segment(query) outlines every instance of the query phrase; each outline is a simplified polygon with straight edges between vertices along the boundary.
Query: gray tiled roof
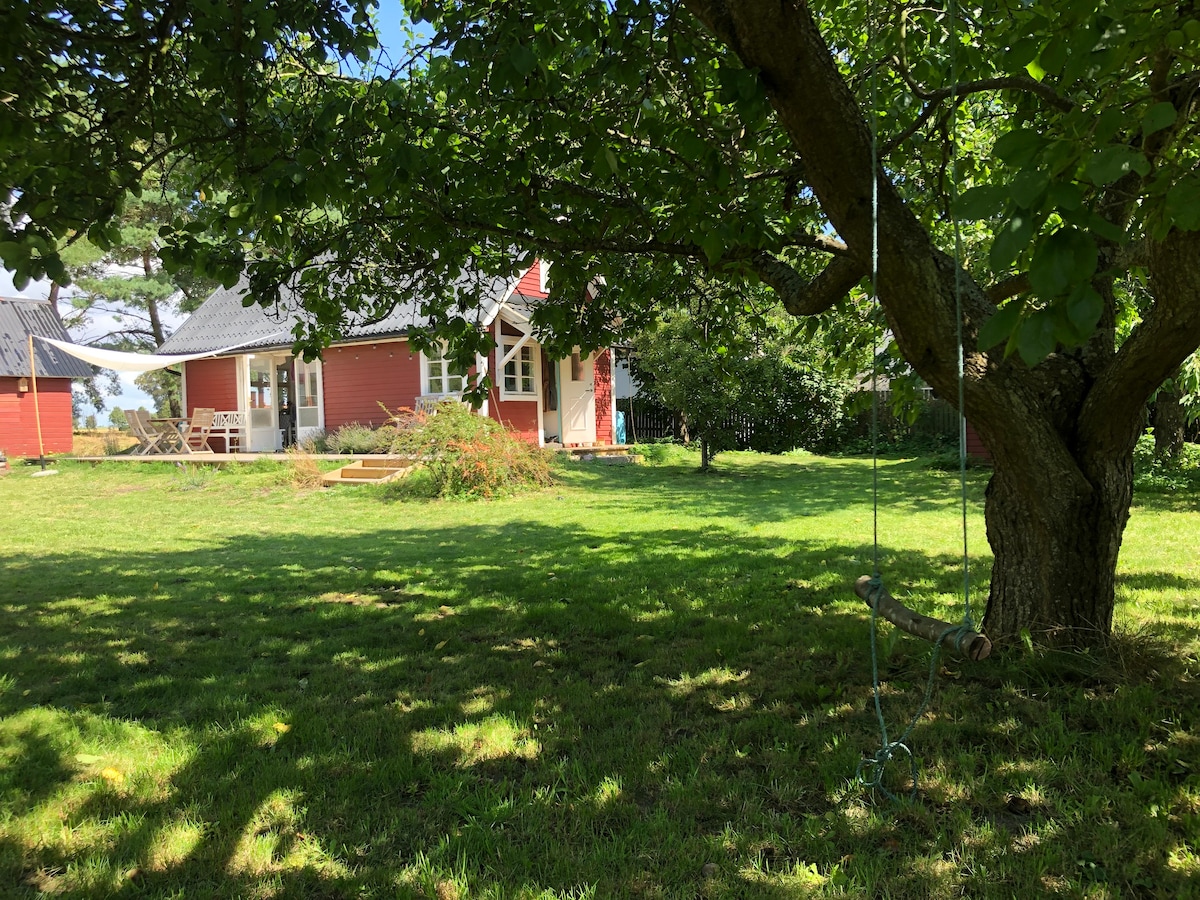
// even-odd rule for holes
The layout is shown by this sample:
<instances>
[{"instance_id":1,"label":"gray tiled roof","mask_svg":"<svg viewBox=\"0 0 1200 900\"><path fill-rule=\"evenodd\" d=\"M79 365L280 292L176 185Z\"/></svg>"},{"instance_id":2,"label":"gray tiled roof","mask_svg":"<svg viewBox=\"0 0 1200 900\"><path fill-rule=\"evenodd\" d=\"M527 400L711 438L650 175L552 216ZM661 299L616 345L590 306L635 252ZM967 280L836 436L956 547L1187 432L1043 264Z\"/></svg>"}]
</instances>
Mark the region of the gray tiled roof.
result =
<instances>
[{"instance_id":1,"label":"gray tiled roof","mask_svg":"<svg viewBox=\"0 0 1200 900\"><path fill-rule=\"evenodd\" d=\"M242 302L249 288L244 279L231 289L217 289L158 350L163 354L201 353L239 345L249 349L291 347L293 325L309 317L291 292L281 291L279 303L272 309L256 304L244 306ZM421 314L419 301L405 300L398 303L388 315L377 321L351 321L333 343L366 338L402 336L412 327L428 323ZM483 293L490 305L502 301L512 282L503 278L486 278ZM458 280L465 287L474 287L477 276L465 274ZM477 318L481 320L490 310L480 309Z\"/></svg>"},{"instance_id":2,"label":"gray tiled roof","mask_svg":"<svg viewBox=\"0 0 1200 900\"><path fill-rule=\"evenodd\" d=\"M29 353L29 334L70 342L70 337L48 302L22 299L0 299L0 376L13 377L29 376L31 372ZM36 374L40 377L84 378L93 375L90 365L41 341L35 341Z\"/></svg>"}]
</instances>

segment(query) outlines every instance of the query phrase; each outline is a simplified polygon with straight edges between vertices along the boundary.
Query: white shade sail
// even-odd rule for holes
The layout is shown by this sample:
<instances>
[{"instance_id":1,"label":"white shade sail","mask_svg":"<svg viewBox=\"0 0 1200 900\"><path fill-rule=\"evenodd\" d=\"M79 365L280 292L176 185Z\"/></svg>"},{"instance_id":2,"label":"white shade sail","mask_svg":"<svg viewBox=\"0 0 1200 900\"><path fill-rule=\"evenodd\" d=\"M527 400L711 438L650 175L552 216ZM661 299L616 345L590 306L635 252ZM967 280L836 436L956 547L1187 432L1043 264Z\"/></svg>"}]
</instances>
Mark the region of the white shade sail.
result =
<instances>
[{"instance_id":1,"label":"white shade sail","mask_svg":"<svg viewBox=\"0 0 1200 900\"><path fill-rule=\"evenodd\" d=\"M92 365L123 372L133 372L140 373L164 368L192 360L225 354L253 343L258 344L264 342L264 338L258 338L239 344L215 350L191 354L169 355L144 354L93 348L35 335L39 339L59 349ZM286 336L288 331L280 331L266 340Z\"/></svg>"}]
</instances>

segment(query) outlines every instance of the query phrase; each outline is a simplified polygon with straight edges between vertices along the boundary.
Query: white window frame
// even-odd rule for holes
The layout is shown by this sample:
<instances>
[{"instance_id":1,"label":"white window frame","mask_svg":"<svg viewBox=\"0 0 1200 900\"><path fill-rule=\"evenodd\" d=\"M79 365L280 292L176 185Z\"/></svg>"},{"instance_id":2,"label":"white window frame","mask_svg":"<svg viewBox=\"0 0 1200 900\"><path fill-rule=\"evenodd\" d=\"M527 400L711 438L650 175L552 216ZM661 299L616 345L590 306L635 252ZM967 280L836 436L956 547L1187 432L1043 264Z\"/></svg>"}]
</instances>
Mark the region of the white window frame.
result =
<instances>
[{"instance_id":1,"label":"white window frame","mask_svg":"<svg viewBox=\"0 0 1200 900\"><path fill-rule=\"evenodd\" d=\"M501 363L497 366L501 400L536 400L540 397L538 347L530 338L530 334L520 336L502 335L497 352ZM524 350L529 350L529 376L521 375L519 368L522 362L521 356ZM519 388L514 391L507 388L508 377L516 377ZM520 383L527 376L529 380L529 390L520 389ZM509 373L509 366L513 367L513 373Z\"/></svg>"},{"instance_id":2,"label":"white window frame","mask_svg":"<svg viewBox=\"0 0 1200 900\"><path fill-rule=\"evenodd\" d=\"M447 346L444 341L441 345L441 355L437 357L431 357L424 353L420 353L421 365L421 380L422 396L461 399L464 392L468 375L464 373L459 375L449 373L450 362L446 358ZM431 369L434 364L441 364L442 375L435 376L441 380L443 388L448 388L451 379L456 379L460 382L457 390L448 390L444 389L440 391L431 390Z\"/></svg>"},{"instance_id":3,"label":"white window frame","mask_svg":"<svg viewBox=\"0 0 1200 900\"><path fill-rule=\"evenodd\" d=\"M296 423L298 435L311 434L324 428L323 375L323 363L319 358L307 363L300 357L295 357L296 382L293 388L296 393ZM302 381L305 394L316 401L308 406L299 406L299 398L302 388ZM315 384L313 393L308 392L309 383L304 379L311 374L315 374ZM314 421L307 423L303 421L306 412L315 412Z\"/></svg>"}]
</instances>

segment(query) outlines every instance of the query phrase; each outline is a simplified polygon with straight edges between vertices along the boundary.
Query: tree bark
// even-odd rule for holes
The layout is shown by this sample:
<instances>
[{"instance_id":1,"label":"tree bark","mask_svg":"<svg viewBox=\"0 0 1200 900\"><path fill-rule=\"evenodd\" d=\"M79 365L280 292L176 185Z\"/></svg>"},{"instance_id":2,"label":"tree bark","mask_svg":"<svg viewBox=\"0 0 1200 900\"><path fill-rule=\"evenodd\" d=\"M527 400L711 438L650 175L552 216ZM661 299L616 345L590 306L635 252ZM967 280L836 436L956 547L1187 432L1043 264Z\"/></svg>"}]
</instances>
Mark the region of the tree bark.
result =
<instances>
[{"instance_id":1,"label":"tree bark","mask_svg":"<svg viewBox=\"0 0 1200 900\"><path fill-rule=\"evenodd\" d=\"M1112 470L1104 477L1045 497L1032 490L1022 475L999 463L987 488L985 513L987 536L994 554L989 600L982 627L990 635L1011 638L1026 632L1038 643L1062 646L1087 646L1101 643L1110 634L1115 600L1115 576L1117 559L1132 497L1132 464L1127 453L1123 459L1098 463Z\"/></svg>"},{"instance_id":2,"label":"tree bark","mask_svg":"<svg viewBox=\"0 0 1200 900\"><path fill-rule=\"evenodd\" d=\"M166 335L162 323L157 300L152 296L147 298L147 310L153 337L157 346L161 346L166 341ZM168 391L168 409L170 417L181 417L183 413L179 398L175 391ZM143 250L142 259L144 275L149 278L153 275L152 252L148 248ZM173 374L168 370L164 370L159 377L170 378Z\"/></svg>"},{"instance_id":3,"label":"tree bark","mask_svg":"<svg viewBox=\"0 0 1200 900\"><path fill-rule=\"evenodd\" d=\"M1178 458L1182 450L1185 439L1186 412L1182 404L1177 389L1173 388L1160 390L1155 400L1152 424L1154 429L1155 457L1161 460L1174 460Z\"/></svg>"}]
</instances>

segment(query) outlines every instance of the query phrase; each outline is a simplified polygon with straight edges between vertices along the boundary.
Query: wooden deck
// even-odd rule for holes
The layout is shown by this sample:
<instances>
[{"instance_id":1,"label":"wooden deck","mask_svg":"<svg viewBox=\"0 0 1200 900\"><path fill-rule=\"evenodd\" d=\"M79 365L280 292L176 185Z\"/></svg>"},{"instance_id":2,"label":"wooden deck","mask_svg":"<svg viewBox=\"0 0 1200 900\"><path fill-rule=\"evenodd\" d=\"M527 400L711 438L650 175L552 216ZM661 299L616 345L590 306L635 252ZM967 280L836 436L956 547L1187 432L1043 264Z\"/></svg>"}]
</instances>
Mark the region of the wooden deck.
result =
<instances>
[{"instance_id":1,"label":"wooden deck","mask_svg":"<svg viewBox=\"0 0 1200 900\"><path fill-rule=\"evenodd\" d=\"M157 454L146 456L121 455L103 456L80 456L58 457L53 461L75 461L95 464L104 462L147 463L163 462L208 464L237 462L242 463L250 463L261 460L286 461L293 458L291 454L284 452L236 452L230 453ZM389 459L388 454L308 454L312 459L332 461L349 461L359 459Z\"/></svg>"},{"instance_id":2,"label":"wooden deck","mask_svg":"<svg viewBox=\"0 0 1200 900\"><path fill-rule=\"evenodd\" d=\"M250 463L261 460L287 461L293 458L288 452L236 452L232 453L157 454L148 456L118 455L61 456L47 462L63 460L96 464L104 462L133 463L152 463L157 462L206 464L237 463ZM630 445L612 445L564 448L552 445L545 448L577 457L592 456L600 457L625 456L630 452ZM377 465L396 458L388 454L306 454L313 459L327 461L363 462L367 465Z\"/></svg>"}]
</instances>

